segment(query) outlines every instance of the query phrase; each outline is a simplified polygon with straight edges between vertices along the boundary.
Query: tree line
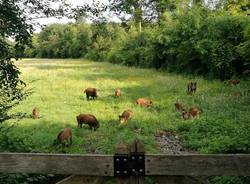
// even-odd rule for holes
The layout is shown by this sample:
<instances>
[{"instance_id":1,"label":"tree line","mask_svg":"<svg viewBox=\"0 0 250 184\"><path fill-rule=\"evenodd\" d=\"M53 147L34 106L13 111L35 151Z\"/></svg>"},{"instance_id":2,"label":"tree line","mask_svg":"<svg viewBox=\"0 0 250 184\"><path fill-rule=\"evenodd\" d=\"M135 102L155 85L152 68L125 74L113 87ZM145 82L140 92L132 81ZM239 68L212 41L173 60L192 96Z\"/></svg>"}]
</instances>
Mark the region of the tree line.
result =
<instances>
[{"instance_id":1,"label":"tree line","mask_svg":"<svg viewBox=\"0 0 250 184\"><path fill-rule=\"evenodd\" d=\"M83 21L67 24L54 24L47 27L38 34L33 35L33 47L25 50L24 57L30 57L53 58L76 58L83 57L97 61L108 61L114 63L132 66L155 68L162 68L169 71L197 74L217 78L225 80L235 76L239 76L250 68L250 17L241 4L219 7L210 7L213 5L202 5L198 3L193 5L187 4L169 6L169 11L161 11L160 5L158 5L158 14L150 19L147 16L143 17L142 13L137 17L138 12L133 12L130 19L119 23L103 21L99 21L89 24ZM128 8L130 6L121 0L115 7L119 5L124 8L126 13L129 13ZM122 1L125 5L121 6ZM138 11L134 7L134 11Z\"/></svg>"}]
</instances>

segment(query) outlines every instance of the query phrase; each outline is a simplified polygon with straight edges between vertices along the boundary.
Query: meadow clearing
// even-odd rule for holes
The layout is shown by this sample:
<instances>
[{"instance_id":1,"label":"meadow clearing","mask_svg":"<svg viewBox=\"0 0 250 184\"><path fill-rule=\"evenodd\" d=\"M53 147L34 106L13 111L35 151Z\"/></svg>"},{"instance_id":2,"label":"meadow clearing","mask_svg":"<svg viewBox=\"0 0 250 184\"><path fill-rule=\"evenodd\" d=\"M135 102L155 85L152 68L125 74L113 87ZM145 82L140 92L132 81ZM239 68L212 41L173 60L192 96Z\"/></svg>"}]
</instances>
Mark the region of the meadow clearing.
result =
<instances>
[{"instance_id":1,"label":"meadow clearing","mask_svg":"<svg viewBox=\"0 0 250 184\"><path fill-rule=\"evenodd\" d=\"M136 138L143 140L147 153L159 153L160 151L155 142L155 134L159 131L169 131L178 133L182 139L186 147L200 153L233 153L238 152L245 153L250 152L250 81L246 79L241 81L238 86L230 86L225 83L215 80L206 80L199 77L171 74L150 69L141 69L116 65L105 63L93 62L82 59L23 59L16 63L22 72L21 77L27 84L27 88L32 89L33 93L12 111L31 114L33 107L39 107L41 118L35 119L27 117L18 121L8 121L16 126L12 129L13 136L25 138L25 144L34 152L46 152L87 153L113 153L114 145L123 142L131 142ZM174 104L178 100L190 107L195 106L201 108L203 112L199 118L183 120L180 113L175 109ZM90 113L96 116L100 123L100 128L96 131L91 131L86 125L81 129L77 127L76 116L82 113ZM70 127L73 131L73 145L67 148L56 147L52 145L58 133L65 127ZM96 100L87 101L83 91L88 87L95 87L100 89L100 97ZM118 117L126 109L131 109L134 113L133 117L125 126L119 126ZM135 100L141 97L152 99L154 107L147 109L135 105ZM198 87L196 94L187 96L186 86L189 81L197 81ZM123 95L119 98L113 97L115 88L120 88Z\"/></svg>"}]
</instances>

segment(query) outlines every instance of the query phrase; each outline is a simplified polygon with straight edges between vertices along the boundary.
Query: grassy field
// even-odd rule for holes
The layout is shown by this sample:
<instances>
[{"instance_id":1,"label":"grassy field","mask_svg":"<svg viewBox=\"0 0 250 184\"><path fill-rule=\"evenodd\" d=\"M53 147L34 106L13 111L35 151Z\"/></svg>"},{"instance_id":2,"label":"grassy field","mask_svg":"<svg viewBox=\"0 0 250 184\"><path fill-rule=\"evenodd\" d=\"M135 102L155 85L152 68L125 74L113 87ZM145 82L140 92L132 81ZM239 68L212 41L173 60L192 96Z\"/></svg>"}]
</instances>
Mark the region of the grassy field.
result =
<instances>
[{"instance_id":1,"label":"grassy field","mask_svg":"<svg viewBox=\"0 0 250 184\"><path fill-rule=\"evenodd\" d=\"M26 138L26 143L34 152L38 152L97 153L112 153L115 144L122 142L130 142L137 137L144 141L147 153L155 153L160 152L154 140L154 135L157 131L164 130L177 132L182 138L186 146L201 153L240 152L250 152L250 121L249 117L250 107L250 80L243 81L237 86L230 86L216 80L210 81L197 77L190 76L186 77L152 70L131 68L105 63L100 63L83 60L26 59L16 62L22 72L21 78L28 83L28 88L32 88L33 93L13 111L18 112L25 112L30 114L34 105L40 109L41 118L37 120L30 118L25 118L17 122L12 121L7 124L15 123L14 134ZM178 100L190 106L196 106L202 108L203 112L199 119L182 120L179 112L175 110L174 103ZM86 127L81 129L77 128L76 116L81 113L90 113L96 116L100 123L100 128L95 132ZM73 131L73 145L68 148L53 147L52 144L58 133L65 127L71 127ZM83 90L88 87L95 87L100 89L100 98L95 101L87 101ZM124 126L118 126L118 115L128 109L133 109L134 117ZM145 97L153 100L153 108L147 109L135 106L135 100L140 97ZM189 81L198 81L198 92L194 95L187 95L186 86ZM114 98L114 88L122 89L122 98Z\"/></svg>"}]
</instances>

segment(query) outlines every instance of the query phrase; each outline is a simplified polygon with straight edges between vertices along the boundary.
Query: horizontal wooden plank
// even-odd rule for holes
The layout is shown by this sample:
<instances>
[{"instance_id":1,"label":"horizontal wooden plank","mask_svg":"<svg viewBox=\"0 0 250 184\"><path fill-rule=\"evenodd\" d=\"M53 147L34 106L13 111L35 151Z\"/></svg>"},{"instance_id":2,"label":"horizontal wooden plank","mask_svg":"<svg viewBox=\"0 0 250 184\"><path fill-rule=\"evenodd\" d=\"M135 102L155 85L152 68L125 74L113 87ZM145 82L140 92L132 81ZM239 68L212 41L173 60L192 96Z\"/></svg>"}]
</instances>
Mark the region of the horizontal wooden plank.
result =
<instances>
[{"instance_id":1,"label":"horizontal wooden plank","mask_svg":"<svg viewBox=\"0 0 250 184\"><path fill-rule=\"evenodd\" d=\"M191 154L193 155L147 155L145 159L146 163L145 162L146 175L152 175L150 176L159 175L173 175L200 176L220 176L224 175L233 176L250 176L250 154L222 154L214 155L216 154L206 155L197 155Z\"/></svg>"},{"instance_id":2,"label":"horizontal wooden plank","mask_svg":"<svg viewBox=\"0 0 250 184\"><path fill-rule=\"evenodd\" d=\"M82 155L60 154L41 154L29 153L31 154L23 153L0 153L0 173L28 173L51 174L81 175L94 176L113 176L113 155ZM208 155L197 155L194 154L190 155L146 155L145 160L146 175L153 176L162 176L166 175L173 176L179 175L194 176L211 176L220 175L243 176L250 176L250 154L237 154L229 155L231 154Z\"/></svg>"},{"instance_id":3,"label":"horizontal wooden plank","mask_svg":"<svg viewBox=\"0 0 250 184\"><path fill-rule=\"evenodd\" d=\"M23 153L25 154L19 153L0 153L0 173L24 173L55 174L64 174L68 175L72 174L77 175L102 176L113 176L113 155L80 155L58 154L36 154L30 153L32 154Z\"/></svg>"}]
</instances>

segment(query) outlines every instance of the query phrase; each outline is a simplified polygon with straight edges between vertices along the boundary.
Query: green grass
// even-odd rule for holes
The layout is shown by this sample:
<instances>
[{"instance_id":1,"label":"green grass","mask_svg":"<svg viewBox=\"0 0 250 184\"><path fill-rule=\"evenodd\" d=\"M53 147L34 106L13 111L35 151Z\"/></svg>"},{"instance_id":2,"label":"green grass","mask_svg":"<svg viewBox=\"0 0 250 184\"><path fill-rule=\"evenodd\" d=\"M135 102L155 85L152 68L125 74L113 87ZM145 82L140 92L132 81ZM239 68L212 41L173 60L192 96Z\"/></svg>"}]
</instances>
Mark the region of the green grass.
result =
<instances>
[{"instance_id":1,"label":"green grass","mask_svg":"<svg viewBox=\"0 0 250 184\"><path fill-rule=\"evenodd\" d=\"M105 63L92 62L84 60L25 59L17 62L22 72L21 78L28 83L28 88L32 88L33 93L13 111L31 113L33 106L40 108L41 118L37 120L25 118L15 124L13 131L15 135L25 137L27 145L32 147L33 151L42 152L88 153L95 149L97 153L113 153L114 145L121 142L130 142L136 138L142 139L148 153L155 153L159 152L154 140L154 134L159 130L175 131L179 133L188 147L201 153L240 152L250 152L250 122L249 118L250 106L250 82L246 80L241 82L238 86L229 86L222 82L205 80L199 77L177 75L146 69L131 68ZM180 114L175 109L174 104L178 99L189 106L198 106L204 111L199 119L182 120ZM90 113L96 116L102 126L96 131L91 131L86 127L78 130L77 126L76 117L79 113ZM68 148L53 147L52 144L58 133L65 127L71 127L73 131L73 145ZM87 101L83 91L86 87L95 87L100 89L100 98L95 101ZM133 109L134 117L124 126L118 127L118 115L127 109ZM135 106L135 100L140 97L153 99L154 107L150 109ZM198 82L198 92L194 95L186 95L186 84L192 80ZM114 89L119 87L122 91L122 98L114 98ZM134 132L138 128L144 129L141 133ZM242 93L241 97L235 97L235 93ZM11 120L8 124L15 123Z\"/></svg>"}]
</instances>

